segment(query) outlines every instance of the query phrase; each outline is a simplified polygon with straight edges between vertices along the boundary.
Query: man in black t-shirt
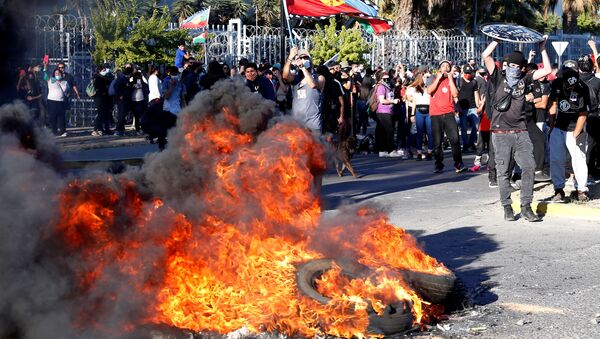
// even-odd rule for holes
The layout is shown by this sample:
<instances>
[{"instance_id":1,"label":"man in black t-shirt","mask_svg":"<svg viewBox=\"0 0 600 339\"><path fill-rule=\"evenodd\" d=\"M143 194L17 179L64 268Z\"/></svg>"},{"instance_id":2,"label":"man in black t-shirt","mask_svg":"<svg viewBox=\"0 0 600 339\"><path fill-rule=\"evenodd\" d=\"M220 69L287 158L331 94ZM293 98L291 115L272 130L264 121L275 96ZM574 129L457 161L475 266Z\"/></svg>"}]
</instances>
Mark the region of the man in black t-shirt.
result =
<instances>
[{"instance_id":1,"label":"man in black t-shirt","mask_svg":"<svg viewBox=\"0 0 600 339\"><path fill-rule=\"evenodd\" d=\"M526 128L524 108L526 89L534 81L542 78L551 72L551 67L544 40L539 45L544 67L530 73L525 73L526 60L522 53L518 51L509 54L504 58L507 64L504 75L496 68L492 54L499 42L493 40L484 51L481 56L490 75L490 80L488 90L490 102L486 105L492 114L491 119L492 142L494 149L498 183L501 203L504 209L504 219L510 221L516 220L512 207L511 194L512 190L509 179L509 162L513 158L522 169L521 198L521 216L530 221L541 221L540 217L531 210L531 203L533 199L533 191L535 162L533 156L533 146Z\"/></svg>"},{"instance_id":2,"label":"man in black t-shirt","mask_svg":"<svg viewBox=\"0 0 600 339\"><path fill-rule=\"evenodd\" d=\"M550 100L551 104L550 111L550 172L556 195L551 199L556 202L564 202L565 196L564 188L565 184L566 156L567 150L571 156L572 166L575 176L576 184L575 184L577 199L581 201L589 201L587 182L588 170L586 160L587 136L585 126L590 104L589 90L586 84L579 79L578 64L572 60L568 60L563 63L562 75L553 82L551 89Z\"/></svg>"},{"instance_id":3,"label":"man in black t-shirt","mask_svg":"<svg viewBox=\"0 0 600 339\"><path fill-rule=\"evenodd\" d=\"M534 178L536 182L550 181L550 177L543 172L545 162L545 158L547 139L546 135L543 131L543 126L546 120L548 99L550 90L550 86L544 82L545 78L534 81L527 90L526 95L526 124L528 132L534 148L533 152L535 161L535 176ZM530 63L527 67L528 72L533 72L539 68L536 64Z\"/></svg>"},{"instance_id":4,"label":"man in black t-shirt","mask_svg":"<svg viewBox=\"0 0 600 339\"><path fill-rule=\"evenodd\" d=\"M592 59L588 55L584 55L578 59L578 63L580 72L580 80L586 84L590 92L590 110L589 110L586 122L586 131L588 135L588 147L586 155L586 158L588 166L588 175L596 175L600 174L597 168L600 163L600 114L599 110L600 90L600 79L594 75L594 67Z\"/></svg>"},{"instance_id":5,"label":"man in black t-shirt","mask_svg":"<svg viewBox=\"0 0 600 339\"><path fill-rule=\"evenodd\" d=\"M471 149L475 150L475 146L479 124L479 118L477 112L480 107L478 82L474 78L474 69L467 64L463 69L463 74L459 81L459 86L458 103L460 108L459 117L459 123L461 134L463 149L463 153ZM469 124L471 127L471 133L469 137L468 130Z\"/></svg>"}]
</instances>

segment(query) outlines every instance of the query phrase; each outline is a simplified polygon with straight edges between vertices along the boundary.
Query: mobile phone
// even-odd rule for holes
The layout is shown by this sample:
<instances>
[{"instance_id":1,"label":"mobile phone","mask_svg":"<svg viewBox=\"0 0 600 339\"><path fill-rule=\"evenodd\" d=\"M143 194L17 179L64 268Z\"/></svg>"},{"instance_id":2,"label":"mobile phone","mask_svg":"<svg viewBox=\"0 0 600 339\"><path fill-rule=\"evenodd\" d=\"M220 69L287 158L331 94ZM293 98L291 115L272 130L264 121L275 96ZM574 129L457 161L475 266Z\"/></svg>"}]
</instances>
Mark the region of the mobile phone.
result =
<instances>
[{"instance_id":1,"label":"mobile phone","mask_svg":"<svg viewBox=\"0 0 600 339\"><path fill-rule=\"evenodd\" d=\"M45 56L44 54L43 61L46 65L47 64L49 63L49 56L47 53Z\"/></svg>"}]
</instances>

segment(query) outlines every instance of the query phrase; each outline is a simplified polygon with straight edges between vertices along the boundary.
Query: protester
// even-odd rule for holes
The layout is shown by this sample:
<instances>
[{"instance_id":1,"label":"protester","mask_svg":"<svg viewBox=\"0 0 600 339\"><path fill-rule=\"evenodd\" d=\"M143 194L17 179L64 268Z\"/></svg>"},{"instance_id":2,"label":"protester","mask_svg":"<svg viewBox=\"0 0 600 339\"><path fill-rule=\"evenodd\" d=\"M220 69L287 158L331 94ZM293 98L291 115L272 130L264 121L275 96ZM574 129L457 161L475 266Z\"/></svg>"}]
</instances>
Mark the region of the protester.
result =
<instances>
[{"instance_id":1,"label":"protester","mask_svg":"<svg viewBox=\"0 0 600 339\"><path fill-rule=\"evenodd\" d=\"M375 133L376 147L379 153L379 157L398 157L402 155L395 150L394 141L393 106L394 105L399 103L400 99L394 97L394 91L389 87L390 76L388 72L382 72L377 75L378 79L375 90L378 103L376 112L377 124Z\"/></svg>"},{"instance_id":2,"label":"protester","mask_svg":"<svg viewBox=\"0 0 600 339\"><path fill-rule=\"evenodd\" d=\"M98 67L93 79L94 88L96 92L93 98L97 109L97 114L94 123L94 128L91 134L92 136L111 135L110 125L112 120L113 102L109 94L109 86L113 79L109 64L104 64Z\"/></svg>"},{"instance_id":3,"label":"protester","mask_svg":"<svg viewBox=\"0 0 600 339\"><path fill-rule=\"evenodd\" d=\"M579 69L577 62L573 60L568 60L563 63L562 74L552 83L550 98L550 119L549 124L550 130L550 172L555 192L552 202L564 202L565 198L564 185L565 187L566 155L568 151L575 176L575 199L581 201L589 200L587 183L588 173L586 158L587 136L585 126L588 112L590 108L590 95L588 87L579 78Z\"/></svg>"},{"instance_id":4,"label":"protester","mask_svg":"<svg viewBox=\"0 0 600 339\"><path fill-rule=\"evenodd\" d=\"M442 173L444 169L442 144L444 132L446 134L451 145L455 171L457 173L461 173L467 170L463 163L458 133L458 126L455 119L454 99L458 97L458 91L450 73L451 65L451 61L445 60L439 63L439 69L432 84L427 89L428 94L431 95L430 108L431 121L434 144L434 148L435 166L434 173Z\"/></svg>"},{"instance_id":5,"label":"protester","mask_svg":"<svg viewBox=\"0 0 600 339\"><path fill-rule=\"evenodd\" d=\"M163 81L164 95L162 129L158 136L157 142L160 150L164 150L167 143L166 135L169 129L176 125L178 115L181 110L186 104L185 100L186 90L179 77L179 69L175 66L171 66L168 71L168 75Z\"/></svg>"},{"instance_id":6,"label":"protester","mask_svg":"<svg viewBox=\"0 0 600 339\"><path fill-rule=\"evenodd\" d=\"M579 58L578 62L580 73L580 80L587 85L589 90L590 106L586 121L586 131L588 136L586 157L588 168L588 175L596 176L600 174L600 170L597 165L600 165L600 111L599 107L600 95L600 79L594 75L594 64L590 56L584 55ZM595 56L597 53L595 44L592 40L589 43Z\"/></svg>"},{"instance_id":7,"label":"protester","mask_svg":"<svg viewBox=\"0 0 600 339\"><path fill-rule=\"evenodd\" d=\"M478 82L474 80L474 76L475 70L469 65L465 65L463 68L463 72L462 77L459 78L458 87L459 92L458 97L458 105L460 109L459 114L459 124L462 138L463 152L476 149L475 145L479 126L479 117L477 113L481 107ZM471 129L470 134L468 129L470 125Z\"/></svg>"},{"instance_id":8,"label":"protester","mask_svg":"<svg viewBox=\"0 0 600 339\"><path fill-rule=\"evenodd\" d=\"M37 78L37 72L35 68L40 66L34 66L27 74L27 86L28 90L25 97L26 103L28 107L32 114L34 121L42 126L44 126L40 119L40 110L42 94L38 79Z\"/></svg>"},{"instance_id":9,"label":"protester","mask_svg":"<svg viewBox=\"0 0 600 339\"><path fill-rule=\"evenodd\" d=\"M406 94L408 105L409 118L412 124L416 124L416 160L420 161L426 159L431 160L434 147L433 133L432 131L431 118L429 114L431 99L424 81L425 71L421 71L415 76L415 80L411 83L407 89ZM425 153L423 151L423 137L425 133L427 141L427 149Z\"/></svg>"},{"instance_id":10,"label":"protester","mask_svg":"<svg viewBox=\"0 0 600 339\"><path fill-rule=\"evenodd\" d=\"M188 51L186 51L185 46L185 42L184 40L180 40L178 44L178 48L176 52L174 64L178 69L179 72L182 72L184 69L184 62L188 60L191 57Z\"/></svg>"},{"instance_id":11,"label":"protester","mask_svg":"<svg viewBox=\"0 0 600 339\"><path fill-rule=\"evenodd\" d=\"M258 75L257 66L255 63L248 63L245 69L246 86L253 92L259 93L264 98L269 100L276 101L276 96L274 87L271 81L270 81L262 75Z\"/></svg>"},{"instance_id":12,"label":"protester","mask_svg":"<svg viewBox=\"0 0 600 339\"><path fill-rule=\"evenodd\" d=\"M319 76L323 76L325 79L323 86L321 102L322 134L331 136L338 133L338 126L344 123L344 109L345 111L344 92L342 86L338 80L334 78L334 74L330 72L331 68L329 70L326 66L322 65L317 68L316 72Z\"/></svg>"},{"instance_id":13,"label":"protester","mask_svg":"<svg viewBox=\"0 0 600 339\"><path fill-rule=\"evenodd\" d=\"M60 62L57 67L61 71L63 75L63 79L68 83L68 89L66 93L69 98L71 98L72 97L71 92L76 94L77 100L81 100L80 94L78 89L74 78L71 74L67 72L65 67L65 63L61 62Z\"/></svg>"},{"instance_id":14,"label":"protester","mask_svg":"<svg viewBox=\"0 0 600 339\"><path fill-rule=\"evenodd\" d=\"M500 200L504 210L504 219L510 221L516 220L512 206L511 194L512 190L509 179L509 163L513 157L522 170L521 197L521 216L531 222L542 220L531 208L531 203L533 199L533 191L535 164L533 156L533 146L526 127L524 112L525 90L534 80L538 80L547 75L551 72L550 63L546 49L544 39L539 46L541 53L544 67L532 73L525 73L525 58L521 52L517 51L508 54L505 58L507 64L505 75L500 74L491 55L498 45L498 41L492 41L482 53L482 58L486 68L490 75L488 91L489 95L487 107L491 110L492 143L494 148L498 182L499 186Z\"/></svg>"},{"instance_id":15,"label":"protester","mask_svg":"<svg viewBox=\"0 0 600 339\"><path fill-rule=\"evenodd\" d=\"M132 87L129 81L133 73L133 69L130 65L126 65L123 71L117 75L114 84L114 91L117 110L117 119L115 133L116 136L125 136L125 131L126 117L131 107L131 99Z\"/></svg>"},{"instance_id":16,"label":"protester","mask_svg":"<svg viewBox=\"0 0 600 339\"><path fill-rule=\"evenodd\" d=\"M141 128L141 118L145 113L148 105L148 101L149 87L147 81L144 77L141 70L137 69L133 74L130 80L131 92L131 111L133 115L134 123L135 134L139 135L143 135Z\"/></svg>"},{"instance_id":17,"label":"protester","mask_svg":"<svg viewBox=\"0 0 600 339\"><path fill-rule=\"evenodd\" d=\"M66 92L68 89L68 83L63 79L61 70L57 68L52 72L52 76L48 81L48 95L47 97L48 101L49 123L51 131L55 136L65 137L67 136L66 125L66 110L65 103L68 99Z\"/></svg>"},{"instance_id":18,"label":"protester","mask_svg":"<svg viewBox=\"0 0 600 339\"><path fill-rule=\"evenodd\" d=\"M218 61L214 61L209 62L208 66L207 73L200 77L199 81L201 89L210 89L217 81L228 78L223 72L222 65Z\"/></svg>"}]
</instances>

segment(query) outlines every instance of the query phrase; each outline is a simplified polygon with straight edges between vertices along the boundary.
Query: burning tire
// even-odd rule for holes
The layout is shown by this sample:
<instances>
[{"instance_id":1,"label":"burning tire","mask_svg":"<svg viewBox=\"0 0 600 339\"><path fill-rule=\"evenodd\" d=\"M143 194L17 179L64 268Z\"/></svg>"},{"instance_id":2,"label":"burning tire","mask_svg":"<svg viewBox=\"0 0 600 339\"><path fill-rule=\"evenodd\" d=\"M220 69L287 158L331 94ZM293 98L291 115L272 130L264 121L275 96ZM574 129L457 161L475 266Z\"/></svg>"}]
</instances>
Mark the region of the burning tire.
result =
<instances>
[{"instance_id":1,"label":"burning tire","mask_svg":"<svg viewBox=\"0 0 600 339\"><path fill-rule=\"evenodd\" d=\"M380 334L389 335L404 332L411 329L413 318L410 305L404 302L400 302L394 305L388 305L381 316L372 310L368 310L369 318L368 332L372 334ZM318 292L316 288L315 281L325 272L332 269L334 261L333 259L317 259L302 264L297 268L296 279L299 290L307 296L323 304L326 304L332 299ZM367 267L355 262L336 260L335 262L341 269L343 274L351 278L364 278L373 272Z\"/></svg>"},{"instance_id":2,"label":"burning tire","mask_svg":"<svg viewBox=\"0 0 600 339\"><path fill-rule=\"evenodd\" d=\"M436 275L412 271L403 271L404 276L406 281L411 284L418 293L426 300L436 304L443 304L452 292L456 281L455 275L451 272L444 275Z\"/></svg>"}]
</instances>

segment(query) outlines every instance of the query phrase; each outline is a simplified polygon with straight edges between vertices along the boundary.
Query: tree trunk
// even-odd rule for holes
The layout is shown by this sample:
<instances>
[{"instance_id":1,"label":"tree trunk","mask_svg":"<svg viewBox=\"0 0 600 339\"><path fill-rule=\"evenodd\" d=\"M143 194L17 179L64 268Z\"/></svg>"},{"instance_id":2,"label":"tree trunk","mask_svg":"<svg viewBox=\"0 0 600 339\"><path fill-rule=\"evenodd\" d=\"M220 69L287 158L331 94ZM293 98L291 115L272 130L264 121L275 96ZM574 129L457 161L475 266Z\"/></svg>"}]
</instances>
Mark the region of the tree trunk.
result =
<instances>
[{"instance_id":1,"label":"tree trunk","mask_svg":"<svg viewBox=\"0 0 600 339\"><path fill-rule=\"evenodd\" d=\"M409 30L413 28L413 21L414 17L413 8L413 0L399 0L396 7L395 20L395 25L396 29L403 30Z\"/></svg>"}]
</instances>

